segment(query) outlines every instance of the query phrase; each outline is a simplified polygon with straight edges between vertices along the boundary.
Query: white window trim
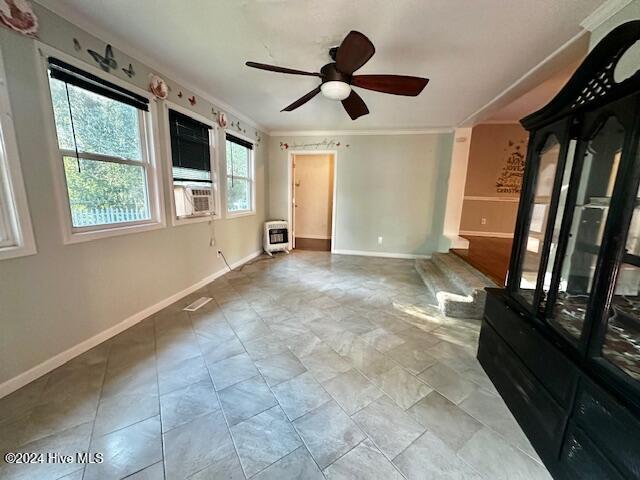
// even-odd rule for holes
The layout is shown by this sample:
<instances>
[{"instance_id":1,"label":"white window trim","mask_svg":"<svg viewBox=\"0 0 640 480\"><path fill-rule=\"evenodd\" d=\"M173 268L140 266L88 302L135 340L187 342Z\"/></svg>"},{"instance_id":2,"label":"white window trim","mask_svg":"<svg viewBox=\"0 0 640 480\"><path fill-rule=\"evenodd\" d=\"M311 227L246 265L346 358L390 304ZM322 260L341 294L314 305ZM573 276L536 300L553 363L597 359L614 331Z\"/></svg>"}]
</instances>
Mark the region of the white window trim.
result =
<instances>
[{"instance_id":1,"label":"white window trim","mask_svg":"<svg viewBox=\"0 0 640 480\"><path fill-rule=\"evenodd\" d=\"M166 183L166 187L169 194L169 214L171 218L171 225L176 226L197 223L202 223L221 219L222 207L220 193L220 182L217 141L218 129L216 122L168 100L164 100L165 151ZM213 194L217 212L213 215L201 215L183 218L178 218L176 212L175 201L175 197L173 193L173 169L169 115L169 109L179 112L212 127L209 132L209 136L211 167L211 171L212 175L215 179L215 188Z\"/></svg>"},{"instance_id":2,"label":"white window trim","mask_svg":"<svg viewBox=\"0 0 640 480\"><path fill-rule=\"evenodd\" d=\"M45 120L45 135L50 155L55 197L58 209L64 244L72 244L128 234L132 234L164 228L166 224L164 208L162 175L158 155L158 110L155 97L150 93L115 76L83 62L52 47L38 41L34 42L35 56L38 63L40 89L42 93L42 109ZM148 163L145 169L147 174L147 185L151 220L140 222L129 222L121 224L77 228L73 227L62 158L62 152L59 147L48 74L48 56L55 57L59 59L149 99L149 111L140 113L143 120L139 127L145 131L142 140L143 157Z\"/></svg>"},{"instance_id":3,"label":"white window trim","mask_svg":"<svg viewBox=\"0 0 640 480\"><path fill-rule=\"evenodd\" d=\"M13 245L0 248L0 260L25 256L36 254L37 252L22 173L9 96L6 73L2 53L0 49L0 183L0 195L6 195L9 202L8 221L13 230ZM3 171L7 175L2 175Z\"/></svg>"},{"instance_id":4,"label":"white window trim","mask_svg":"<svg viewBox=\"0 0 640 480\"><path fill-rule=\"evenodd\" d=\"M256 215L256 193L255 170L255 153L256 145L255 140L250 138L235 131L228 131L229 134L252 144L254 148L249 151L249 167L250 177L243 177L237 176L236 178L249 180L251 187L251 207L249 210L233 211L228 211L227 180L227 166L226 137L227 130L224 135L225 143L224 187L225 193L225 206L226 218L233 218Z\"/></svg>"}]
</instances>

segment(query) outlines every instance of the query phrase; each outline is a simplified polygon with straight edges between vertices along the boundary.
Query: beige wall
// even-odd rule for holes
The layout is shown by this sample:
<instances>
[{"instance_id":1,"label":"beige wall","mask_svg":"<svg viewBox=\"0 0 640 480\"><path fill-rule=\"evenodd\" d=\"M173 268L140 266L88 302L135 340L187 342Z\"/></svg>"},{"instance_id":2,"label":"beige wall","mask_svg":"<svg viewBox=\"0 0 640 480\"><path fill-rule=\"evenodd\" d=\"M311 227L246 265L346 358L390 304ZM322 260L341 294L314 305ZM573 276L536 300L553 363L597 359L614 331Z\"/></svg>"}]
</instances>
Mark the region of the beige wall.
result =
<instances>
[{"instance_id":1,"label":"beige wall","mask_svg":"<svg viewBox=\"0 0 640 480\"><path fill-rule=\"evenodd\" d=\"M436 250L442 239L447 187L453 140L453 133L411 135L368 135L321 137L313 136L291 137L271 137L269 144L269 163L270 217L288 219L287 169L289 151L298 150L307 144L317 144L326 140L338 143L335 171L336 187L335 249L342 252L363 252L386 255L398 254L403 255L428 254ZM290 146L288 150L281 147L281 143ZM320 147L312 147L308 149L332 149ZM382 245L378 243L378 237L383 237Z\"/></svg>"},{"instance_id":2,"label":"beige wall","mask_svg":"<svg viewBox=\"0 0 640 480\"><path fill-rule=\"evenodd\" d=\"M528 133L518 124L488 124L475 126L472 133L465 189L465 195L460 226L460 232L482 232L486 234L495 233L501 235L513 234L519 196L519 185L521 180L513 164L518 162L518 155L526 156Z\"/></svg>"},{"instance_id":3,"label":"beige wall","mask_svg":"<svg viewBox=\"0 0 640 480\"><path fill-rule=\"evenodd\" d=\"M331 238L333 195L333 155L295 155L294 160L295 166L294 171L295 207L295 236L299 238L306 238L327 239Z\"/></svg>"},{"instance_id":4,"label":"beige wall","mask_svg":"<svg viewBox=\"0 0 640 480\"><path fill-rule=\"evenodd\" d=\"M497 236L508 236L513 234L517 214L518 202L508 202L481 200L482 201L465 199L461 219L460 235L472 235L473 233L480 232L485 235L492 234L497 234ZM481 223L483 218L485 219L485 224Z\"/></svg>"},{"instance_id":5,"label":"beige wall","mask_svg":"<svg viewBox=\"0 0 640 480\"><path fill-rule=\"evenodd\" d=\"M52 118L44 118L42 102L47 99L37 83L39 59L32 40L0 27L0 45L4 59L21 163L38 251L37 255L0 261L0 384L11 379L117 324L127 318L187 288L224 267L222 261L216 258L216 247L209 246L210 228L207 223L187 225L69 245L63 245L51 173L51 150L45 139L44 130L52 128ZM257 202L257 215L214 222L217 245L232 263L260 250L262 223L265 217L267 136L263 136L255 151ZM40 40L88 61L86 52L74 52L72 39L76 36L84 47L104 51L103 43L37 5L41 25ZM138 73L132 82L144 87L150 70L139 62L115 50L116 57L123 66L133 62ZM194 110L211 118L211 104L199 98ZM165 161L166 132L162 127L160 142L163 165ZM188 108L185 101L177 98L177 83L171 82L173 88L171 100ZM224 172L224 144L222 130L219 137L221 168ZM254 136L254 129L246 128L246 135Z\"/></svg>"}]
</instances>

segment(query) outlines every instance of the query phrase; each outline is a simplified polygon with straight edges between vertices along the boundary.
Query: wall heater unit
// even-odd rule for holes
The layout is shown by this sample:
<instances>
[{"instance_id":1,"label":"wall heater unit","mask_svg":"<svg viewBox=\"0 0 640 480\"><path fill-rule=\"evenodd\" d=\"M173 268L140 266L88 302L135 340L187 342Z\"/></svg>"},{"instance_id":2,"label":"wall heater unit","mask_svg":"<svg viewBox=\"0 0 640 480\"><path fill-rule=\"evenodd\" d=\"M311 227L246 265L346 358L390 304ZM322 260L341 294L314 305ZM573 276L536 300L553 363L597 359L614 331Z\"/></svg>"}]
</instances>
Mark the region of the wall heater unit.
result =
<instances>
[{"instance_id":1,"label":"wall heater unit","mask_svg":"<svg viewBox=\"0 0 640 480\"><path fill-rule=\"evenodd\" d=\"M264 229L263 248L266 253L271 256L273 252L283 251L289 253L288 249L289 243L289 234L288 223L283 220L277 220L275 221L267 221L264 225Z\"/></svg>"}]
</instances>

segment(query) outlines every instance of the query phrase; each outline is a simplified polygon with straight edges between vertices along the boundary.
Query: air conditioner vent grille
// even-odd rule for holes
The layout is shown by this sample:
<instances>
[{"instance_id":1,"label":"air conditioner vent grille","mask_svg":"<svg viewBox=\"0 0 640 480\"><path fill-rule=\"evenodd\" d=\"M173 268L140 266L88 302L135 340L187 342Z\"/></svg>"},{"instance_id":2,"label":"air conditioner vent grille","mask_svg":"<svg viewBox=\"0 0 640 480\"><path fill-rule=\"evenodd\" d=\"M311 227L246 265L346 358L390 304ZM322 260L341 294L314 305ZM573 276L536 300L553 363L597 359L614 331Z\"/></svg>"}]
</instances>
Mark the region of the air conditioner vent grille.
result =
<instances>
[{"instance_id":1,"label":"air conditioner vent grille","mask_svg":"<svg viewBox=\"0 0 640 480\"><path fill-rule=\"evenodd\" d=\"M206 196L194 196L193 199L193 203L194 211L197 212L209 211L210 209L210 198Z\"/></svg>"}]
</instances>

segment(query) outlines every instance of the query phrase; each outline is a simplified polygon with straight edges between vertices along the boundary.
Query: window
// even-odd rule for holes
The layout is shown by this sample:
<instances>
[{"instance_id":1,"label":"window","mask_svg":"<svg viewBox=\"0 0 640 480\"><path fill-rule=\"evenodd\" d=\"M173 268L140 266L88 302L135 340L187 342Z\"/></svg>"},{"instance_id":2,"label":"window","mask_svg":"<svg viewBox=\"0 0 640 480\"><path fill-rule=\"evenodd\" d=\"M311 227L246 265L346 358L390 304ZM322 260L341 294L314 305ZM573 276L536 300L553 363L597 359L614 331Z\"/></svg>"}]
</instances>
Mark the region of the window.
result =
<instances>
[{"instance_id":1,"label":"window","mask_svg":"<svg viewBox=\"0 0 640 480\"><path fill-rule=\"evenodd\" d=\"M149 112L149 100L55 58L49 58L49 82L62 169L70 218L71 236L118 228L147 227L160 222L156 192L156 176L154 167L150 159Z\"/></svg>"},{"instance_id":2,"label":"window","mask_svg":"<svg viewBox=\"0 0 640 480\"><path fill-rule=\"evenodd\" d=\"M218 198L218 191L217 178L214 159L214 140L213 129L210 125L194 119L192 113L184 114L173 109L168 109L172 176L172 189L174 193L174 225L179 220L205 218L215 216L217 212Z\"/></svg>"},{"instance_id":3,"label":"window","mask_svg":"<svg viewBox=\"0 0 640 480\"><path fill-rule=\"evenodd\" d=\"M253 143L228 134L226 136L226 162L227 184L227 211L230 216L241 214L253 213L254 209L253 205L254 197L253 148Z\"/></svg>"},{"instance_id":4,"label":"window","mask_svg":"<svg viewBox=\"0 0 640 480\"><path fill-rule=\"evenodd\" d=\"M12 258L36 253L35 244L21 171L11 113L5 73L1 54L0 57L0 259Z\"/></svg>"}]
</instances>

